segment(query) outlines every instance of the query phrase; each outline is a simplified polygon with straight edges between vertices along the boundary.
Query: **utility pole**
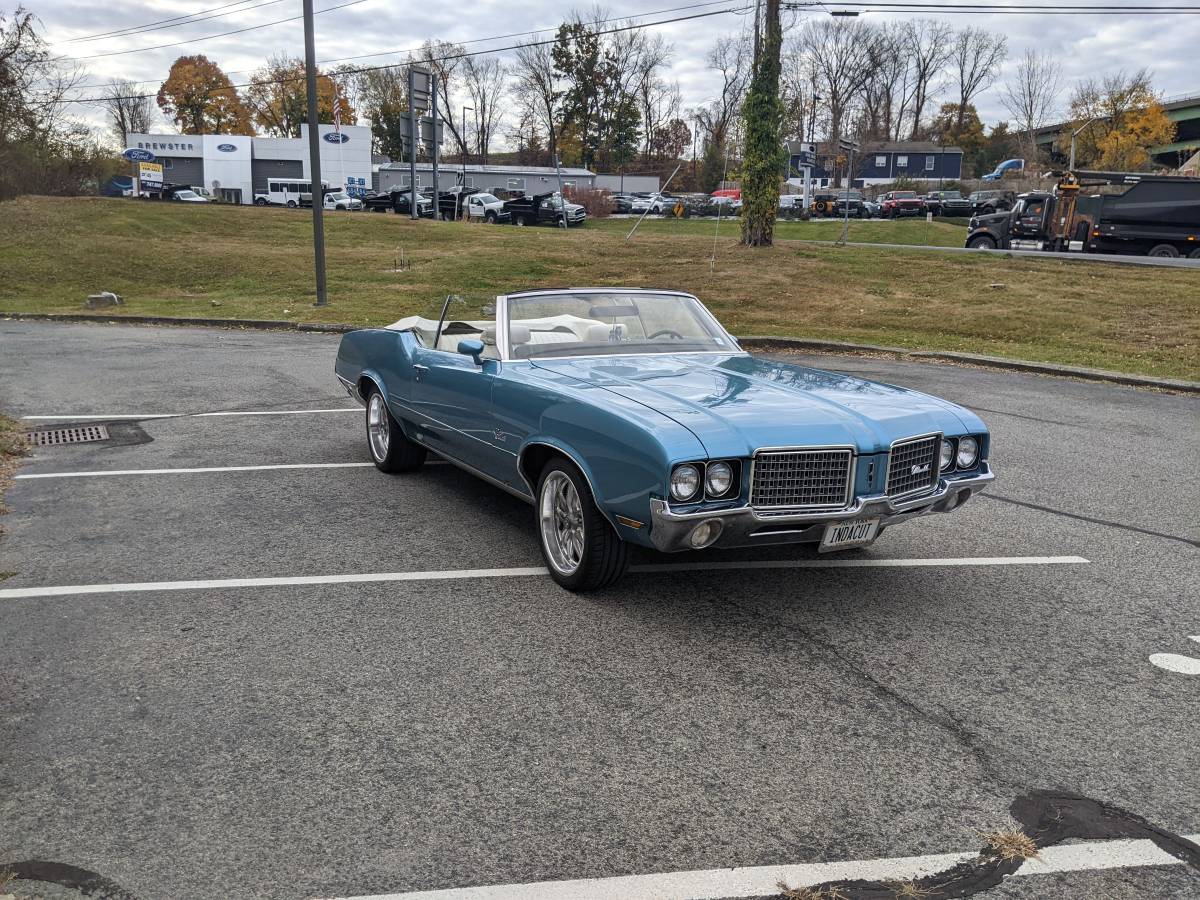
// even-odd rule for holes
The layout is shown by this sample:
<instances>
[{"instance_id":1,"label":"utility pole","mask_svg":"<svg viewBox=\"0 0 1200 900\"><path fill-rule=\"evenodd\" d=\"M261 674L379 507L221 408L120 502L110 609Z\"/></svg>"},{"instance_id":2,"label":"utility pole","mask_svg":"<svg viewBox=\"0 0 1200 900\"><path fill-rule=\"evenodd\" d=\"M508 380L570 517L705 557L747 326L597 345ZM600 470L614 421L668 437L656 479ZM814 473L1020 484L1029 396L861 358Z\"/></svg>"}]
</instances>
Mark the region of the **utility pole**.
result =
<instances>
[{"instance_id":1,"label":"utility pole","mask_svg":"<svg viewBox=\"0 0 1200 900\"><path fill-rule=\"evenodd\" d=\"M1074 130L1072 134L1070 148L1069 171L1074 172L1075 168L1076 152L1076 138L1090 125L1097 119L1094 117L1089 119L1078 129Z\"/></svg>"},{"instance_id":2,"label":"utility pole","mask_svg":"<svg viewBox=\"0 0 1200 900\"><path fill-rule=\"evenodd\" d=\"M463 148L462 161L462 181L456 202L459 208L460 213L465 218L461 204L463 193L466 187L466 166L467 162L466 141L466 113L469 108L474 113L475 108L464 105L462 108L462 144Z\"/></svg>"},{"instance_id":3,"label":"utility pole","mask_svg":"<svg viewBox=\"0 0 1200 900\"><path fill-rule=\"evenodd\" d=\"M320 148L318 128L313 0L303 0L307 113L310 162L310 196L312 200L316 289L316 307L327 306L325 254L323 223L323 189L320 166Z\"/></svg>"}]
</instances>

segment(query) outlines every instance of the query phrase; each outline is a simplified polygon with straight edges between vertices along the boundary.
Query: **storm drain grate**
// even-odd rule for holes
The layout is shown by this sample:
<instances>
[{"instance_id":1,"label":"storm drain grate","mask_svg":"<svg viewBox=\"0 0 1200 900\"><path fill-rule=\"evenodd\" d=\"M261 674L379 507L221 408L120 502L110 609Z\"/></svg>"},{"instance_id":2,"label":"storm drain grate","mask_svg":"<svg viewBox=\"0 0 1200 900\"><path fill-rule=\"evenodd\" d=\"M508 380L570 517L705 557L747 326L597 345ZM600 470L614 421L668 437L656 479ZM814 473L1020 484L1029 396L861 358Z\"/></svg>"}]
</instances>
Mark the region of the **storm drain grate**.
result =
<instances>
[{"instance_id":1,"label":"storm drain grate","mask_svg":"<svg viewBox=\"0 0 1200 900\"><path fill-rule=\"evenodd\" d=\"M103 441L109 439L108 429L103 425L81 425L31 431L28 435L29 443L34 446L52 446L68 444Z\"/></svg>"}]
</instances>

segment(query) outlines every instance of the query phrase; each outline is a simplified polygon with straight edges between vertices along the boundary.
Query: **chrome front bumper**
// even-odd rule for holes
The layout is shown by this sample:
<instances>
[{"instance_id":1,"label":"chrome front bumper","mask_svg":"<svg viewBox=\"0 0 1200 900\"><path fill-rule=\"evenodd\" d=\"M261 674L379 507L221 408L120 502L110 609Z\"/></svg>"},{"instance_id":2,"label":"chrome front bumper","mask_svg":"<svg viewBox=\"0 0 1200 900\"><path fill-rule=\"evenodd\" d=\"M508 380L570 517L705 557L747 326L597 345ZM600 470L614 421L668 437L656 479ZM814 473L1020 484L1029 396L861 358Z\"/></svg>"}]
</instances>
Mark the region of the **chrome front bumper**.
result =
<instances>
[{"instance_id":1,"label":"chrome front bumper","mask_svg":"<svg viewBox=\"0 0 1200 900\"><path fill-rule=\"evenodd\" d=\"M651 499L651 526L649 538L659 551L669 552L693 549L688 539L693 529L702 522L718 519L722 526L720 535L709 547L723 548L820 541L827 523L878 517L882 527L927 514L950 512L962 506L972 495L984 489L995 477L985 463L980 473L964 477L949 476L941 479L934 492L900 500L893 500L883 495L860 497L850 506L841 510L765 515L749 507L715 511L704 511L682 514L673 512L663 500Z\"/></svg>"}]
</instances>

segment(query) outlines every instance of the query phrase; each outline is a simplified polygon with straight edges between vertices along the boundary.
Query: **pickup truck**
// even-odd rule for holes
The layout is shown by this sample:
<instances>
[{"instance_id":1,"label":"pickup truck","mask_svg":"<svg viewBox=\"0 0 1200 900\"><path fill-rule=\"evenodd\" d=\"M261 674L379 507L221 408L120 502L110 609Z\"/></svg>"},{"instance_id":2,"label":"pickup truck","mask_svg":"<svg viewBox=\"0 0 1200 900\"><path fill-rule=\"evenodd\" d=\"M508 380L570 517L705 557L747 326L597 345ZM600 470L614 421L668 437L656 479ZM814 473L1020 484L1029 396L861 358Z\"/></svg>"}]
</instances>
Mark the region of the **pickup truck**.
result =
<instances>
[{"instance_id":1,"label":"pickup truck","mask_svg":"<svg viewBox=\"0 0 1200 900\"><path fill-rule=\"evenodd\" d=\"M928 192L924 201L925 211L937 216L970 216L973 211L973 205L971 201L963 197L959 191L949 191L940 190Z\"/></svg>"},{"instance_id":2,"label":"pickup truck","mask_svg":"<svg viewBox=\"0 0 1200 900\"><path fill-rule=\"evenodd\" d=\"M923 202L914 191L894 191L885 194L880 198L881 208L881 214L883 218L894 218L907 215L917 216L923 213Z\"/></svg>"},{"instance_id":3,"label":"pickup truck","mask_svg":"<svg viewBox=\"0 0 1200 900\"><path fill-rule=\"evenodd\" d=\"M411 190L405 187L395 187L387 192L380 192L367 195L362 200L364 209L374 212L386 212L390 209L398 214L409 215L411 210ZM426 198L418 195L418 206L419 216L425 218L433 218L432 202Z\"/></svg>"},{"instance_id":4,"label":"pickup truck","mask_svg":"<svg viewBox=\"0 0 1200 900\"><path fill-rule=\"evenodd\" d=\"M466 198L466 215L468 219L484 222L488 224L505 223L510 220L510 214L505 208L504 202L490 193L480 191L471 193Z\"/></svg>"},{"instance_id":5,"label":"pickup truck","mask_svg":"<svg viewBox=\"0 0 1200 900\"><path fill-rule=\"evenodd\" d=\"M1000 190L983 190L971 193L967 199L971 206L971 213L977 215L995 213L1012 209L1016 202L1016 195L1014 191Z\"/></svg>"},{"instance_id":6,"label":"pickup truck","mask_svg":"<svg viewBox=\"0 0 1200 900\"><path fill-rule=\"evenodd\" d=\"M530 226L540 224L555 224L564 227L582 225L586 219L586 210L582 206L564 202L555 191L531 196L524 196L503 202L503 210L509 213L512 223L519 226Z\"/></svg>"}]
</instances>

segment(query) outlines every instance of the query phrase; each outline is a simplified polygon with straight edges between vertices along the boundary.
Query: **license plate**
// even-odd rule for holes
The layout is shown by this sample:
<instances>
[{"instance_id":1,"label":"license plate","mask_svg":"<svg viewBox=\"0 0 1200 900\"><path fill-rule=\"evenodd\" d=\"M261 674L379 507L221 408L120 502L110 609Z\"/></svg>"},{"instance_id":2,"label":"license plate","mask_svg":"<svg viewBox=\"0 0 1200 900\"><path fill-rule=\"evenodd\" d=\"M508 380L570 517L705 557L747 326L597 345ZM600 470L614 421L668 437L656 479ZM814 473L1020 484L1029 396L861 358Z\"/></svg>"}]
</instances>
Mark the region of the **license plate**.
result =
<instances>
[{"instance_id":1,"label":"license plate","mask_svg":"<svg viewBox=\"0 0 1200 900\"><path fill-rule=\"evenodd\" d=\"M871 544L875 539L880 521L878 517L830 523L827 524L819 547L819 552L824 552Z\"/></svg>"}]
</instances>

